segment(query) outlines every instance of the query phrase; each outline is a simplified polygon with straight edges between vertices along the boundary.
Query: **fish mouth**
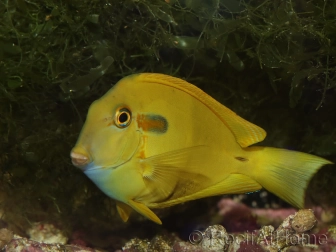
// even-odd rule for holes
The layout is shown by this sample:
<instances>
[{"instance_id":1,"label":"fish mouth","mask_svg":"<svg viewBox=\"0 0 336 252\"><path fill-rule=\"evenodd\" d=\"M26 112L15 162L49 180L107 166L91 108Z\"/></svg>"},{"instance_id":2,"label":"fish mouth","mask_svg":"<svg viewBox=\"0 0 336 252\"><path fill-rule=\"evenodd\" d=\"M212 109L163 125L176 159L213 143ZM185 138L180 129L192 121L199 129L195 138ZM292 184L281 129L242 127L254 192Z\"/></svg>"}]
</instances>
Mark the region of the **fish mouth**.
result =
<instances>
[{"instance_id":1,"label":"fish mouth","mask_svg":"<svg viewBox=\"0 0 336 252\"><path fill-rule=\"evenodd\" d=\"M88 164L88 160L89 160L91 159L87 156L77 152L71 151L70 155L71 159L73 165L77 167L83 166L87 164Z\"/></svg>"},{"instance_id":2,"label":"fish mouth","mask_svg":"<svg viewBox=\"0 0 336 252\"><path fill-rule=\"evenodd\" d=\"M85 174L86 171L103 170L107 170L116 169L121 166L128 162L132 159L133 156L130 156L129 159L126 160L120 163L111 165L105 165L103 166L95 165L94 161L92 161L86 165L80 168Z\"/></svg>"},{"instance_id":3,"label":"fish mouth","mask_svg":"<svg viewBox=\"0 0 336 252\"><path fill-rule=\"evenodd\" d=\"M130 161L134 156L138 150L140 145L141 139L140 134L141 136L141 132L138 130L136 130L138 138L138 142L136 145L136 147L132 153L126 156L124 155L126 155L125 151L129 145L128 144L130 140L127 140L127 143L125 144L117 161L112 164L102 165L98 165L95 163L94 156L93 158L89 158L84 155L78 154L74 152L71 152L71 156L73 165L81 169L83 172L96 170L105 170L116 169L121 166ZM92 157L92 154L88 156ZM85 164L85 161L89 161L87 162Z\"/></svg>"}]
</instances>

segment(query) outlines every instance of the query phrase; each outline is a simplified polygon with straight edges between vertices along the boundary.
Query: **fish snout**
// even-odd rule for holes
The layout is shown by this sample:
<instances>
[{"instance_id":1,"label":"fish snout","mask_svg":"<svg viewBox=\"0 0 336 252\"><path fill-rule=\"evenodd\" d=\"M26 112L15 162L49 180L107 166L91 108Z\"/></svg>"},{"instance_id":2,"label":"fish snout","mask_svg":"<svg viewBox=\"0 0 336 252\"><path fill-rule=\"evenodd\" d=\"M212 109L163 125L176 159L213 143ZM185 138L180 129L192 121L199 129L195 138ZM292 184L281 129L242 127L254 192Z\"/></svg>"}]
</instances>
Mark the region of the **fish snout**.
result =
<instances>
[{"instance_id":1,"label":"fish snout","mask_svg":"<svg viewBox=\"0 0 336 252\"><path fill-rule=\"evenodd\" d=\"M87 165L89 162L90 164L90 158L88 156L81 153L75 152L76 151L71 151L70 155L71 159L73 165L77 167L81 167Z\"/></svg>"}]
</instances>

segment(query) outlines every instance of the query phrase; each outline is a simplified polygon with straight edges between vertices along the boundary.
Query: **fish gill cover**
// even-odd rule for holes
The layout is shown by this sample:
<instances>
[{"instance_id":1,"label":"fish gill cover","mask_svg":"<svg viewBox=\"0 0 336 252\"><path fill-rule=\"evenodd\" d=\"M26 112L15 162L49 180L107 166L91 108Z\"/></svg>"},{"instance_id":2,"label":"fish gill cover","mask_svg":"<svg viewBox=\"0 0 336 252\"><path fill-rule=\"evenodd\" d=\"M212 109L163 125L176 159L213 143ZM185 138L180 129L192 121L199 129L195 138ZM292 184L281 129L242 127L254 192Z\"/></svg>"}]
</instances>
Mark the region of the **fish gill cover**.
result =
<instances>
[{"instance_id":1,"label":"fish gill cover","mask_svg":"<svg viewBox=\"0 0 336 252\"><path fill-rule=\"evenodd\" d=\"M18 232L23 232L32 221L53 220L69 232L76 226L88 227L120 228L113 201L104 196L84 175L72 166L68 153L76 140L90 104L104 93L123 76L143 72L159 72L183 78L198 86L243 117L266 129L269 135L263 145L295 149L323 156L335 162L336 148L336 86L335 82L336 54L336 2L319 0L310 1L254 0L244 2L237 0L165 0L79 0L69 1L49 0L17 1L1 1L0 8L0 207L3 219Z\"/></svg>"}]
</instances>

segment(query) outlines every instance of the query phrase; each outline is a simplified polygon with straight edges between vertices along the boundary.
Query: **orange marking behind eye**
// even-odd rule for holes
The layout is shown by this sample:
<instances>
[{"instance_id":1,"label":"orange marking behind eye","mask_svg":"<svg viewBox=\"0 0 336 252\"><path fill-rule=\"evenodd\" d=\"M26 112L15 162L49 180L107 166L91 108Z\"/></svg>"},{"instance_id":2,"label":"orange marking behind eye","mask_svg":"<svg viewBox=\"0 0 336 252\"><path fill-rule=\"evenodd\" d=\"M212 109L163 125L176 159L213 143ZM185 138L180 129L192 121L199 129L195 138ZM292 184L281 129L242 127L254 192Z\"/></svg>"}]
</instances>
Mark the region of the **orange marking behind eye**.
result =
<instances>
[{"instance_id":1,"label":"orange marking behind eye","mask_svg":"<svg viewBox=\"0 0 336 252\"><path fill-rule=\"evenodd\" d=\"M138 157L141 159L145 159L146 157L146 147L148 136L144 135L143 135L141 140L141 144L139 148L139 153Z\"/></svg>"},{"instance_id":2,"label":"orange marking behind eye","mask_svg":"<svg viewBox=\"0 0 336 252\"><path fill-rule=\"evenodd\" d=\"M148 114L150 115L141 114L137 116L137 119L138 127L142 129L143 131L157 133L164 133L166 132L168 128L168 124L167 120L163 117L159 115L154 115Z\"/></svg>"}]
</instances>

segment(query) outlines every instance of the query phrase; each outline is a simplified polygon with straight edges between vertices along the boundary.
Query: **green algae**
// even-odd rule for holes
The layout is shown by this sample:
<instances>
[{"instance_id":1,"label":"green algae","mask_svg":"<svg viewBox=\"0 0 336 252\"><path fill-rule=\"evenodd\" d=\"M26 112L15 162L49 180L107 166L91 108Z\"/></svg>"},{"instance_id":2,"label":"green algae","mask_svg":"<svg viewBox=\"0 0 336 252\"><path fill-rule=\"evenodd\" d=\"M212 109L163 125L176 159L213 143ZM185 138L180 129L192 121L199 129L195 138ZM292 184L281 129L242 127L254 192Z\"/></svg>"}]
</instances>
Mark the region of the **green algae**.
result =
<instances>
[{"instance_id":1,"label":"green algae","mask_svg":"<svg viewBox=\"0 0 336 252\"><path fill-rule=\"evenodd\" d=\"M78 171L70 164L69 153L76 140L90 103L104 93L123 76L139 72L160 72L184 78L200 87L247 119L265 128L269 136L263 144L300 150L332 158L336 156L336 101L335 97L336 15L336 3L329 1L275 1L271 0L251 1L217 0L207 1L185 0L165 1L133 0L80 0L72 1L38 0L32 1L19 0L0 2L0 131L0 207L5 213L4 218L18 230L23 230L33 220L52 220L71 229L75 225L108 225L105 223L120 223L118 218L114 219L114 205ZM100 211L96 211L96 205L102 206Z\"/></svg>"}]
</instances>

